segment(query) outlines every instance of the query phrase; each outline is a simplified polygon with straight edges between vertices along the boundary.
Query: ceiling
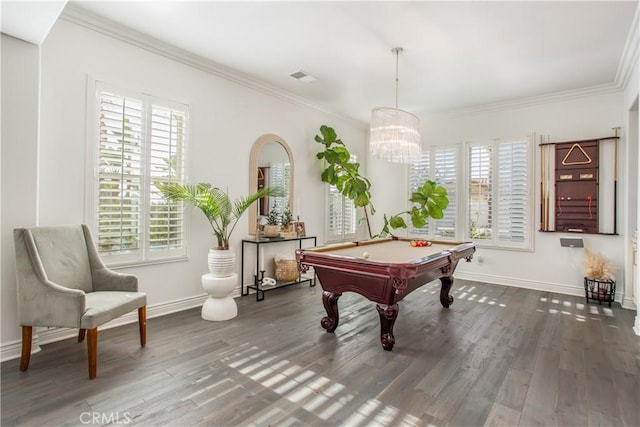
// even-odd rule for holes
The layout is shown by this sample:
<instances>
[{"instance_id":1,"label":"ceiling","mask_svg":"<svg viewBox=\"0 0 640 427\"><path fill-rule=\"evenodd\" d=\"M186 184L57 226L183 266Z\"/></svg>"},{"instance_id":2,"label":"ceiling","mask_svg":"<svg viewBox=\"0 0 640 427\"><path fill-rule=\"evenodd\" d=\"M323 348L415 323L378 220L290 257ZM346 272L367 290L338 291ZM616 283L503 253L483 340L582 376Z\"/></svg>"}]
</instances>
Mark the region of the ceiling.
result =
<instances>
[{"instance_id":1,"label":"ceiling","mask_svg":"<svg viewBox=\"0 0 640 427\"><path fill-rule=\"evenodd\" d=\"M92 1L68 2L77 7L203 57L248 76L364 122L368 122L371 109L376 106L395 106L396 57L392 52L393 46L405 49L398 57L398 106L418 115L460 109L605 85L615 85L628 36L637 14L638 1L507 1L439 1L356 1L284 1L223 1L140 1L134 2ZM318 79L312 82L297 81L289 74L302 70ZM3 1L3 12L11 2Z\"/></svg>"}]
</instances>

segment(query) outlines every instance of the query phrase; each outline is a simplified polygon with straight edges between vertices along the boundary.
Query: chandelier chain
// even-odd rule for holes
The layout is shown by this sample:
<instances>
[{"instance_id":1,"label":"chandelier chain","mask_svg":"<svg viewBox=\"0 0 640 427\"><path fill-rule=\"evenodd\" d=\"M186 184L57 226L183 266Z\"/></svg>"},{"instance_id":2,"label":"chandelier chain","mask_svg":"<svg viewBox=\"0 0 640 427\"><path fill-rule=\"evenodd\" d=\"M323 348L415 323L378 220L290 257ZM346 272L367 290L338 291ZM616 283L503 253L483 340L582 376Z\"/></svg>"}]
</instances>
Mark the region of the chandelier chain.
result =
<instances>
[{"instance_id":1,"label":"chandelier chain","mask_svg":"<svg viewBox=\"0 0 640 427\"><path fill-rule=\"evenodd\" d=\"M403 50L404 49L400 47L396 47L392 49L392 52L396 54L396 68L395 72L396 76L395 83L395 96L396 94L395 100L395 104L396 110L398 107L398 103L399 81L399 55Z\"/></svg>"}]
</instances>

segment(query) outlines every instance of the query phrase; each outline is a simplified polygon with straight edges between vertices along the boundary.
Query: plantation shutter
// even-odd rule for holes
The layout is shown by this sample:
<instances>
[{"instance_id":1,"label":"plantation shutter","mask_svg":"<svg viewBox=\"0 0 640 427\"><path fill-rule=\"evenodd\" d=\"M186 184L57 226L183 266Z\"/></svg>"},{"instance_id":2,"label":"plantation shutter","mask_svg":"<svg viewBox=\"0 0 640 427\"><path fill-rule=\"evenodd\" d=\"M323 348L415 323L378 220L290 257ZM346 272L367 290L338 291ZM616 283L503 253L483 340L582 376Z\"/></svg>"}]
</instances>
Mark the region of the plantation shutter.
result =
<instances>
[{"instance_id":1,"label":"plantation shutter","mask_svg":"<svg viewBox=\"0 0 640 427\"><path fill-rule=\"evenodd\" d=\"M97 129L98 142L95 146L95 162L91 166L96 182L88 196L94 214L89 220L96 235L98 250L108 265L124 264L182 257L186 255L186 245L184 207L182 202L166 202L156 186L156 182L185 184L185 156L188 122L188 106L154 98L148 95L120 91L102 82L96 82L96 114L91 122Z\"/></svg>"},{"instance_id":2,"label":"plantation shutter","mask_svg":"<svg viewBox=\"0 0 640 427\"><path fill-rule=\"evenodd\" d=\"M431 155L431 150L420 152L418 159L414 162L409 164L408 170L409 174L408 185L409 183L409 192L408 197L410 197L412 193L416 191L426 180L431 179L430 159ZM430 225L431 220L427 219L425 226L419 229L414 228L410 221L408 225L410 235L418 237L425 237L429 235Z\"/></svg>"},{"instance_id":3,"label":"plantation shutter","mask_svg":"<svg viewBox=\"0 0 640 427\"><path fill-rule=\"evenodd\" d=\"M474 239L491 239L493 222L492 213L492 207L493 199L492 190L493 184L492 163L492 146L488 145L469 146L468 169L469 178L468 185L468 208L470 237Z\"/></svg>"},{"instance_id":4,"label":"plantation shutter","mask_svg":"<svg viewBox=\"0 0 640 427\"><path fill-rule=\"evenodd\" d=\"M447 189L447 196L450 201L442 219L438 220L430 218L422 229L416 229L409 223L409 231L410 235L421 238L425 238L429 236L448 238L456 238L457 196L458 150L458 146L442 146L438 147L432 147L422 152L417 161L409 165L409 197L427 180L432 180Z\"/></svg>"},{"instance_id":5,"label":"plantation shutter","mask_svg":"<svg viewBox=\"0 0 640 427\"><path fill-rule=\"evenodd\" d=\"M499 241L518 242L524 242L527 236L528 225L527 216L527 203L529 195L528 186L528 144L526 140L516 142L500 143L498 147L497 211L498 217L498 237Z\"/></svg>"},{"instance_id":6,"label":"plantation shutter","mask_svg":"<svg viewBox=\"0 0 640 427\"><path fill-rule=\"evenodd\" d=\"M143 115L141 100L124 97L102 92L99 99L99 149L98 184L98 215L97 222L99 251L105 253L122 253L139 249L141 233L141 200L143 188Z\"/></svg>"},{"instance_id":7,"label":"plantation shutter","mask_svg":"<svg viewBox=\"0 0 640 427\"><path fill-rule=\"evenodd\" d=\"M327 219L328 223L327 232L327 240L338 240L355 239L357 230L357 213L354 201L342 195L335 185L329 185L328 194L328 206ZM354 163L357 158L353 154L349 160Z\"/></svg>"},{"instance_id":8,"label":"plantation shutter","mask_svg":"<svg viewBox=\"0 0 640 427\"><path fill-rule=\"evenodd\" d=\"M149 243L151 250L158 249L173 249L181 247L184 243L184 231L183 202L166 202L154 183L173 183L184 184L184 151L186 134L186 112L157 106L153 106L151 113L150 137L151 138L149 164L150 186L149 221Z\"/></svg>"},{"instance_id":9,"label":"plantation shutter","mask_svg":"<svg viewBox=\"0 0 640 427\"><path fill-rule=\"evenodd\" d=\"M456 200L457 196L457 174L458 150L457 146L449 146L447 147L438 147L434 149L433 174L434 179L438 184L443 186L447 191L447 196L449 200L449 204L447 208L444 212L444 217L439 220L433 220L434 229L432 234L439 237L455 238L456 228L457 202Z\"/></svg>"},{"instance_id":10,"label":"plantation shutter","mask_svg":"<svg viewBox=\"0 0 640 427\"><path fill-rule=\"evenodd\" d=\"M269 171L269 186L273 188L290 188L290 167L289 163L279 162L270 165ZM270 197L270 210L275 208L276 211L280 214L284 212L286 206L288 206L288 194L282 197Z\"/></svg>"}]
</instances>

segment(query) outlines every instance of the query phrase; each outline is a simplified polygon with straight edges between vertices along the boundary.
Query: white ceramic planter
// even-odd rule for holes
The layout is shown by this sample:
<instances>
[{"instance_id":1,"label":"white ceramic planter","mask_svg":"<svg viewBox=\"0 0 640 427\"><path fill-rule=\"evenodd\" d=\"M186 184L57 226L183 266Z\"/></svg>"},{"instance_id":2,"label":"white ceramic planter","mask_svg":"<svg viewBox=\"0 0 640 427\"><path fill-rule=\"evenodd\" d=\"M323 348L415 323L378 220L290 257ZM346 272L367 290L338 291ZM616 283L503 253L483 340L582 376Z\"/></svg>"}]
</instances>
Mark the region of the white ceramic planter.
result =
<instances>
[{"instance_id":1,"label":"white ceramic planter","mask_svg":"<svg viewBox=\"0 0 640 427\"><path fill-rule=\"evenodd\" d=\"M227 250L209 249L208 262L209 271L212 277L220 278L232 276L235 272L235 253L231 248Z\"/></svg>"}]
</instances>

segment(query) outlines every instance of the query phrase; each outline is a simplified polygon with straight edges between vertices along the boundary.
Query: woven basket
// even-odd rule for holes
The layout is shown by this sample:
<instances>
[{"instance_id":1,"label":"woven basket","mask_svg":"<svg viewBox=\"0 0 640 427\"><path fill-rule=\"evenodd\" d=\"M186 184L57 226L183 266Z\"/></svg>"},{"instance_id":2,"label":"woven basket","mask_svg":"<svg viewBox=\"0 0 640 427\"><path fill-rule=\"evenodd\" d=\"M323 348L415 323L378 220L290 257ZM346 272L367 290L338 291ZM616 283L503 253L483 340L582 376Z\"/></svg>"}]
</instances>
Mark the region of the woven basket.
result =
<instances>
[{"instance_id":1,"label":"woven basket","mask_svg":"<svg viewBox=\"0 0 640 427\"><path fill-rule=\"evenodd\" d=\"M299 278L299 274L297 266L297 263L295 259L277 259L277 257L274 261L275 267L275 276L276 280L281 281L294 281Z\"/></svg>"}]
</instances>

